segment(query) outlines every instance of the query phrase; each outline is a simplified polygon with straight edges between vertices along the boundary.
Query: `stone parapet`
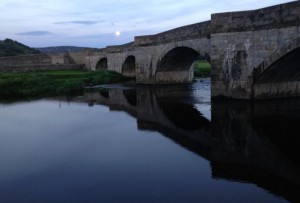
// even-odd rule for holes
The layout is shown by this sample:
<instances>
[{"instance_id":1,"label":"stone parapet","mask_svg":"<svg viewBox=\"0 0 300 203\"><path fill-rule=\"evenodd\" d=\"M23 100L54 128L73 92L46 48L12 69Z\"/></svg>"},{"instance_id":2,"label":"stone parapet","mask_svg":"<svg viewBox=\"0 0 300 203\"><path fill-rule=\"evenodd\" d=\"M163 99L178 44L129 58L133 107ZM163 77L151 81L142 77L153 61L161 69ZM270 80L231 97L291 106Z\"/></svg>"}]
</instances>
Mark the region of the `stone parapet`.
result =
<instances>
[{"instance_id":1,"label":"stone parapet","mask_svg":"<svg viewBox=\"0 0 300 203\"><path fill-rule=\"evenodd\" d=\"M134 42L132 42L125 44L121 45L111 46L107 46L105 50L106 50L107 53L117 53L127 51L134 49Z\"/></svg>"},{"instance_id":2,"label":"stone parapet","mask_svg":"<svg viewBox=\"0 0 300 203\"><path fill-rule=\"evenodd\" d=\"M210 38L210 21L206 21L204 22L198 23L181 27L164 32L155 35L141 36L136 36L134 42L135 46L146 46L163 44L173 42L197 38Z\"/></svg>"},{"instance_id":3,"label":"stone parapet","mask_svg":"<svg viewBox=\"0 0 300 203\"><path fill-rule=\"evenodd\" d=\"M52 63L52 59L49 55L45 54L36 54L34 55L30 55L16 56L4 57L0 57L0 67L3 66L9 66L22 65L41 64L50 64Z\"/></svg>"},{"instance_id":4,"label":"stone parapet","mask_svg":"<svg viewBox=\"0 0 300 203\"><path fill-rule=\"evenodd\" d=\"M270 29L282 28L292 26L300 26L300 1L295 1L293 2L287 3L265 8L250 11L232 12L212 14L211 19L211 32L214 33L243 32L244 31L254 31Z\"/></svg>"}]
</instances>

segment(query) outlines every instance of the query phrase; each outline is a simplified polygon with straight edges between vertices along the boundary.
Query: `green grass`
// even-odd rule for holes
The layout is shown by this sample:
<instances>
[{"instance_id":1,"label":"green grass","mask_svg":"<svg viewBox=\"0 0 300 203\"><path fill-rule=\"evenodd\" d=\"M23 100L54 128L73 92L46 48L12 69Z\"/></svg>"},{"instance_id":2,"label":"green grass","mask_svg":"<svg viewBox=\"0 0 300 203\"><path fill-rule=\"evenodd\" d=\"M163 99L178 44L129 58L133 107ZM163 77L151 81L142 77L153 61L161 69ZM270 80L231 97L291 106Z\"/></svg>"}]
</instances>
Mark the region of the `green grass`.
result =
<instances>
[{"instance_id":1,"label":"green grass","mask_svg":"<svg viewBox=\"0 0 300 203\"><path fill-rule=\"evenodd\" d=\"M194 71L194 76L197 77L210 77L211 67L211 65L205 60L197 60L196 62L195 60Z\"/></svg>"},{"instance_id":2,"label":"green grass","mask_svg":"<svg viewBox=\"0 0 300 203\"><path fill-rule=\"evenodd\" d=\"M82 92L86 86L96 85L109 83L122 82L132 79L133 78L126 77L116 72L112 71L102 70L104 71L40 71L25 73L0 73L0 95L1 99L24 98L38 97L58 95L65 94L72 94Z\"/></svg>"}]
</instances>

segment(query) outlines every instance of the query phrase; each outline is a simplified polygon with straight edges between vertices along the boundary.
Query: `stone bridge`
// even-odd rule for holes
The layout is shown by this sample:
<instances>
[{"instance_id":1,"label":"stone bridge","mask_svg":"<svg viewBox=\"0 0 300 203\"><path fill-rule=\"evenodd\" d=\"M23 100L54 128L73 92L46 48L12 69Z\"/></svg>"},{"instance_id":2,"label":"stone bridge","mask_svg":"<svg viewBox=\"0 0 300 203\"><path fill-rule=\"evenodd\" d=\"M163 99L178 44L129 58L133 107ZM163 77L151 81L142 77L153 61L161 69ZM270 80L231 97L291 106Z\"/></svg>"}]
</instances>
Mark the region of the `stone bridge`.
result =
<instances>
[{"instance_id":1,"label":"stone bridge","mask_svg":"<svg viewBox=\"0 0 300 203\"><path fill-rule=\"evenodd\" d=\"M93 70L100 69L105 69L114 70L129 76L136 76L137 83L144 84L169 83L174 83L191 82L193 78L193 70L191 67L196 58L200 55L209 59L210 51L210 21L199 23L182 27L155 35L147 36L136 36L134 42L128 44L117 46L110 46L98 52L92 52L87 57L88 62L84 62L88 65L88 68Z\"/></svg>"},{"instance_id":2,"label":"stone bridge","mask_svg":"<svg viewBox=\"0 0 300 203\"><path fill-rule=\"evenodd\" d=\"M111 46L96 53L91 53L87 56L88 66L91 70L102 69L114 70L130 76L136 76L137 83L143 84L176 83L192 82L193 78L193 62L200 56L207 59L212 65L212 97L225 97L241 99L251 99L300 96L300 60L299 56L300 52L300 1L293 2L256 10L248 11L213 14L210 21L185 26L155 35L135 37L134 42L119 46Z\"/></svg>"},{"instance_id":3,"label":"stone bridge","mask_svg":"<svg viewBox=\"0 0 300 203\"><path fill-rule=\"evenodd\" d=\"M208 60L212 64L211 85L212 98L223 97L242 99L254 99L267 98L300 96L300 73L299 68L300 60L299 56L300 50L300 1L295 1L289 3L277 5L271 7L248 11L212 14L210 21L203 22L185 26L154 35L135 37L134 42L118 46L109 46L103 49L93 49L62 55L50 55L50 64L84 64L86 69L92 70L103 69L113 70L129 76L135 76L138 84L184 83L193 81L193 63L200 56ZM6 64L7 60L1 58L0 67Z\"/></svg>"}]
</instances>

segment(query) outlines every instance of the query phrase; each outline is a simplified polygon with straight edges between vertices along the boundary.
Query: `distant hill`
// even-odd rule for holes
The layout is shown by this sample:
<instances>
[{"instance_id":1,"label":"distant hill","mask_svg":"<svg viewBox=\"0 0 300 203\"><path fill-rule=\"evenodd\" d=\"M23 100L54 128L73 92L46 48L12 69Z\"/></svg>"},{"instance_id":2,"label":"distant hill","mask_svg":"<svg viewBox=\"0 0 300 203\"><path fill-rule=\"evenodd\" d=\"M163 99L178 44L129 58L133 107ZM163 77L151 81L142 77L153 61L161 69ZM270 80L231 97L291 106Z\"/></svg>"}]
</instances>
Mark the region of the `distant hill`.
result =
<instances>
[{"instance_id":1,"label":"distant hill","mask_svg":"<svg viewBox=\"0 0 300 203\"><path fill-rule=\"evenodd\" d=\"M86 49L86 47L82 47L68 46L56 46L54 47L37 48L34 48L40 51L42 53L58 53L73 52L80 51L84 49Z\"/></svg>"},{"instance_id":2,"label":"distant hill","mask_svg":"<svg viewBox=\"0 0 300 203\"><path fill-rule=\"evenodd\" d=\"M11 56L25 55L34 54L38 54L41 52L37 50L29 47L16 41L14 41L10 39L5 39L4 41L0 41L0 57Z\"/></svg>"}]
</instances>

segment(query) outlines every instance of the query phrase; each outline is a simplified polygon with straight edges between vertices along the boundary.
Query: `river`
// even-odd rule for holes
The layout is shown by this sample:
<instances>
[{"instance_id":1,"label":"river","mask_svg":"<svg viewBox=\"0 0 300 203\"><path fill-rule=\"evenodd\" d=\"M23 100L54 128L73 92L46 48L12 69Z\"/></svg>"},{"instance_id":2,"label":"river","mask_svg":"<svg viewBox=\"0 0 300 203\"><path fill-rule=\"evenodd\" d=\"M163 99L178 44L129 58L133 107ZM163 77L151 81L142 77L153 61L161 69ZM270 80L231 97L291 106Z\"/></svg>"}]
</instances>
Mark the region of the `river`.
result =
<instances>
[{"instance_id":1,"label":"river","mask_svg":"<svg viewBox=\"0 0 300 203\"><path fill-rule=\"evenodd\" d=\"M57 97L30 101L20 101L0 104L0 202L41 202L45 203L66 202L128 202L132 203L177 202L299 202L300 178L299 149L297 139L299 135L300 111L300 100L262 101L258 102L226 101L210 101L210 79L199 80L191 85L138 86L108 85L74 98Z\"/></svg>"}]
</instances>

